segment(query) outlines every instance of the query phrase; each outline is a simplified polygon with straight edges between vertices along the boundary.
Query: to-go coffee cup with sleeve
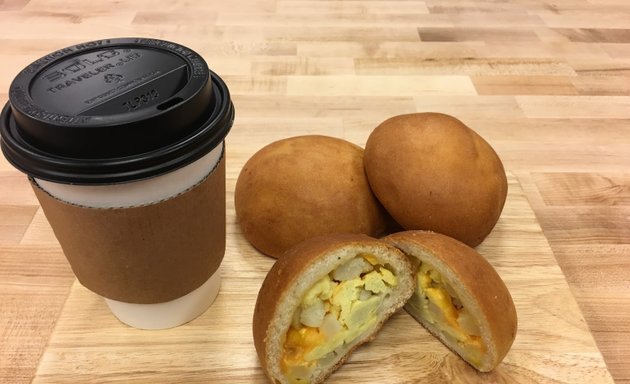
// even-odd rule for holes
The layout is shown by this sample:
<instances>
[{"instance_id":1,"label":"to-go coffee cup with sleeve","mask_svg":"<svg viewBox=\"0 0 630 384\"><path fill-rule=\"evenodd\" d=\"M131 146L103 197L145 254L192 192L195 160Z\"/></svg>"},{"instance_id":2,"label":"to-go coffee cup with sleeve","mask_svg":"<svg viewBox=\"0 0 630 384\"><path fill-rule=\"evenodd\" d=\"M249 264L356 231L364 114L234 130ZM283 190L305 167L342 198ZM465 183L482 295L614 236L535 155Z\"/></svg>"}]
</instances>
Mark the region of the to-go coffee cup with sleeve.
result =
<instances>
[{"instance_id":1,"label":"to-go coffee cup with sleeve","mask_svg":"<svg viewBox=\"0 0 630 384\"><path fill-rule=\"evenodd\" d=\"M146 329L159 329L177 326L196 318L212 304L220 288L220 267L225 251L225 139L234 121L234 109L227 86L195 51L176 43L144 37L91 41L55 51L30 64L17 75L9 88L9 99L0 116L1 151L11 164L25 173L76 277L83 286L103 297L114 315L129 326Z\"/></svg>"}]
</instances>

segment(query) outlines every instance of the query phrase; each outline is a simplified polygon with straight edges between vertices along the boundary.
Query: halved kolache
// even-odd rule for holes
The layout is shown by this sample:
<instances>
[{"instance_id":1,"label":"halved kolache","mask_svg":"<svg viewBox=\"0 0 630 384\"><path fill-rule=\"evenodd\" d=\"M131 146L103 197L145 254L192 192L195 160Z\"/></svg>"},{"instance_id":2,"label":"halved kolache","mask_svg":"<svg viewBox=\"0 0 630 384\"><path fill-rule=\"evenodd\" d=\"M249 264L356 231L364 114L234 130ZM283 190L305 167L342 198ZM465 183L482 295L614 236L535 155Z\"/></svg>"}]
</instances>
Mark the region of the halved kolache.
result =
<instances>
[{"instance_id":1,"label":"halved kolache","mask_svg":"<svg viewBox=\"0 0 630 384\"><path fill-rule=\"evenodd\" d=\"M409 313L444 344L479 371L486 372L495 368L503 359L513 343L517 329L517 314L512 298L505 284L496 271L486 259L472 248L452 238L432 232L424 231L406 231L390 235L382 239L394 245L405 253L414 265L416 273L416 290L404 308Z\"/></svg>"},{"instance_id":2,"label":"halved kolache","mask_svg":"<svg viewBox=\"0 0 630 384\"><path fill-rule=\"evenodd\" d=\"M262 284L254 311L253 324L254 343L262 366L271 382L285 384L304 383L320 383L339 367L358 346L373 339L385 321L405 304L414 291L413 270L408 258L395 247L385 242L363 235L339 234L309 239L293 247L273 265Z\"/></svg>"}]
</instances>

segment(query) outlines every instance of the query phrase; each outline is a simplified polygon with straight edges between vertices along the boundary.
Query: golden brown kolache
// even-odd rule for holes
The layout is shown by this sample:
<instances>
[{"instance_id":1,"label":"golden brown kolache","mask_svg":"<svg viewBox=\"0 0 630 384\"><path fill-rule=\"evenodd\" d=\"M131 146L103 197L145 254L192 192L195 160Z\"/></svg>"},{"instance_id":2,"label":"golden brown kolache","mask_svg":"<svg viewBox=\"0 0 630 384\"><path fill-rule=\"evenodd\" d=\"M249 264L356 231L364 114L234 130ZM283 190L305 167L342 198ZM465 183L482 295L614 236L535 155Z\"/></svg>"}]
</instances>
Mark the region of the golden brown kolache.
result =
<instances>
[{"instance_id":1,"label":"golden brown kolache","mask_svg":"<svg viewBox=\"0 0 630 384\"><path fill-rule=\"evenodd\" d=\"M255 153L246 163L239 174L235 187L234 204L239 224L245 238L258 250L268 256L278 258L290 247L308 238L334 233L360 233L372 236L381 236L386 232L389 221L389 216L371 191L363 168L363 148L342 139L320 135L306 135L287 138L270 143Z\"/></svg>"},{"instance_id":2,"label":"golden brown kolache","mask_svg":"<svg viewBox=\"0 0 630 384\"><path fill-rule=\"evenodd\" d=\"M364 235L352 234L337 234L312 238L293 247L273 265L260 288L253 316L253 333L254 343L264 372L272 383L291 384L321 383L344 362L356 347L371 340L389 317L404 305L414 291L413 270L407 257L391 244Z\"/></svg>"},{"instance_id":3,"label":"golden brown kolache","mask_svg":"<svg viewBox=\"0 0 630 384\"><path fill-rule=\"evenodd\" d=\"M387 236L383 239L397 247L410 258L416 272L416 290L404 308L408 312L444 344L479 371L486 372L495 368L507 354L515 338L517 329L517 315L515 306L507 287L497 272L485 258L472 248L461 242L441 234L427 231L404 231Z\"/></svg>"},{"instance_id":4,"label":"golden brown kolache","mask_svg":"<svg viewBox=\"0 0 630 384\"><path fill-rule=\"evenodd\" d=\"M394 116L384 121L370 133L364 151L364 166L370 186L380 202L397 223L406 230L429 230L445 234L474 247L485 239L498 221L506 200L508 185L503 164L494 149L478 134L455 117L446 114L425 112Z\"/></svg>"}]
</instances>

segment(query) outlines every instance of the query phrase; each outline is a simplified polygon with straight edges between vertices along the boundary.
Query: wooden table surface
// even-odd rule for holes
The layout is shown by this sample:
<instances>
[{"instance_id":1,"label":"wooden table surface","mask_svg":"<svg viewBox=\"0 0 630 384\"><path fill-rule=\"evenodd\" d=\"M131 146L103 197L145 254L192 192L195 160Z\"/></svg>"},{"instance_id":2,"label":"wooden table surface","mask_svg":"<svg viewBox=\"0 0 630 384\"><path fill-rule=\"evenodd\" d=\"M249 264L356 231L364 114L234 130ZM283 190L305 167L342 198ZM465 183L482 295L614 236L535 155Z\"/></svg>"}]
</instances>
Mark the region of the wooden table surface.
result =
<instances>
[{"instance_id":1,"label":"wooden table surface","mask_svg":"<svg viewBox=\"0 0 630 384\"><path fill-rule=\"evenodd\" d=\"M279 138L312 133L338 136L363 146L371 129L391 115L420 111L436 111L455 115L481 134L498 152L510 177L511 194L526 201L542 237L531 247L549 247L578 305L576 317L583 317L612 377L618 383L630 383L630 28L630 4L625 0L546 0L484 1L467 0L385 1L246 0L233 2L136 0L122 2L59 0L0 0L0 102L4 105L11 80L23 67L47 53L72 44L109 37L144 36L176 41L197 50L230 87L238 116L228 140L228 207L229 241L239 245L228 252L252 254L237 229L232 202L234 183L242 165L257 149ZM90 338L72 333L72 325L90 324L88 316L102 311L105 325L108 313L76 282L25 178L2 158L0 162L0 383L55 382L55 362L50 361L62 338L76 347ZM78 370L98 370L88 358ZM508 234L512 215L501 220ZM518 251L528 256L526 240ZM339 383L353 370L338 375ZM262 258L259 265L268 266L269 261ZM526 217L529 211L516 209ZM177 375L164 380L178 381Z\"/></svg>"}]
</instances>

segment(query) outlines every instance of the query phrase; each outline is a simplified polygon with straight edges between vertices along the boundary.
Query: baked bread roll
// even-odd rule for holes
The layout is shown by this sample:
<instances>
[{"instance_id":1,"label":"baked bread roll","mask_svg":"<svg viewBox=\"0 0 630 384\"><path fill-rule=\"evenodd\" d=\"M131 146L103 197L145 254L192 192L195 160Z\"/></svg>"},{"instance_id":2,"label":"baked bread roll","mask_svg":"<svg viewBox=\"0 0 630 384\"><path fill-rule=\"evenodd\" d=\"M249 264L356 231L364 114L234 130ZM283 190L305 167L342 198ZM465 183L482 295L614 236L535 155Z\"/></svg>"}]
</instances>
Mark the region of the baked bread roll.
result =
<instances>
[{"instance_id":1,"label":"baked bread roll","mask_svg":"<svg viewBox=\"0 0 630 384\"><path fill-rule=\"evenodd\" d=\"M317 135L307 135L288 138L271 143L254 154L241 170L235 188L235 209L243 235L253 246L266 255L277 258L290 247L308 238L333 233L360 233L377 237L385 234L390 217L370 189L363 166L363 148L347 141L333 137Z\"/></svg>"},{"instance_id":2,"label":"baked bread roll","mask_svg":"<svg viewBox=\"0 0 630 384\"><path fill-rule=\"evenodd\" d=\"M404 308L444 344L479 371L486 372L496 367L507 354L514 340L517 329L517 314L512 298L506 286L498 274L485 258L473 249L458 241L440 234L423 231L406 231L387 236L384 240L390 242L409 256L416 269L416 290Z\"/></svg>"},{"instance_id":3,"label":"baked bread roll","mask_svg":"<svg viewBox=\"0 0 630 384\"><path fill-rule=\"evenodd\" d=\"M474 247L481 243L491 231L500 217L507 195L507 180L502 163L493 148L480 136L455 117L439 113L415 113L393 117L383 122L373 130L367 141L364 153L365 170L372 190L388 212L405 230L429 230L445 234Z\"/></svg>"},{"instance_id":4,"label":"baked bread roll","mask_svg":"<svg viewBox=\"0 0 630 384\"><path fill-rule=\"evenodd\" d=\"M414 286L412 266L406 256L390 244L364 235L348 234L338 234L309 239L292 248L274 264L265 279L259 292L253 318L253 334L255 346L264 371L272 383L291 384L320 383L344 362L355 348L362 344L372 340L387 318L404 305L413 292Z\"/></svg>"}]
</instances>

